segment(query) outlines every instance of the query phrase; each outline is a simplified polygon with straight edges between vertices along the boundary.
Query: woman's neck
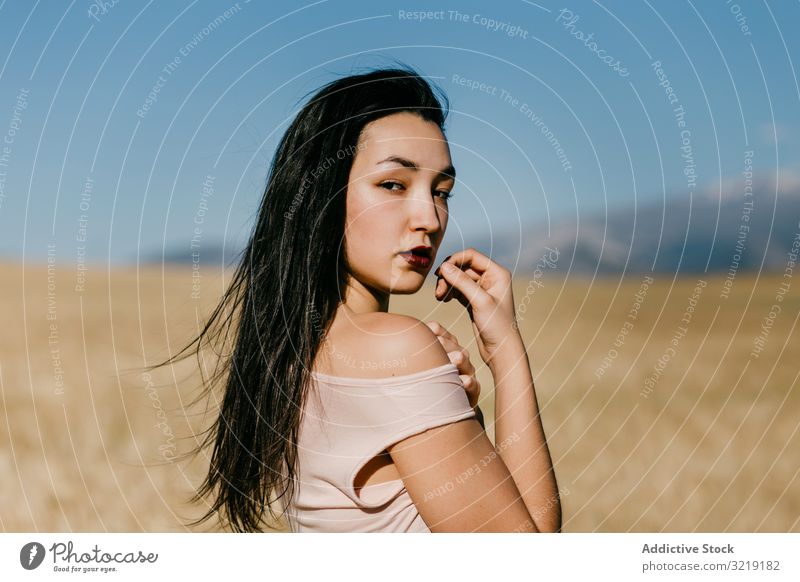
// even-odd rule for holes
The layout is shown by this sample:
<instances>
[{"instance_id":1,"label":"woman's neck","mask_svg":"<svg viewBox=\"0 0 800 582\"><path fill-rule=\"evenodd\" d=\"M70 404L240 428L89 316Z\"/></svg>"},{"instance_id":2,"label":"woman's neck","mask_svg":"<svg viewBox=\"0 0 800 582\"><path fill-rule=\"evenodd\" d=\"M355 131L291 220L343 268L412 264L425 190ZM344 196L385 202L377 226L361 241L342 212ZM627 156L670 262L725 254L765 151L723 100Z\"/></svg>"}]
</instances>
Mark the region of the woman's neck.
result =
<instances>
[{"instance_id":1,"label":"woman's neck","mask_svg":"<svg viewBox=\"0 0 800 582\"><path fill-rule=\"evenodd\" d=\"M358 315L373 312L388 312L390 294L376 291L367 287L353 278L351 278L351 283L347 288L345 294L345 298L340 308L346 310L347 315Z\"/></svg>"}]
</instances>

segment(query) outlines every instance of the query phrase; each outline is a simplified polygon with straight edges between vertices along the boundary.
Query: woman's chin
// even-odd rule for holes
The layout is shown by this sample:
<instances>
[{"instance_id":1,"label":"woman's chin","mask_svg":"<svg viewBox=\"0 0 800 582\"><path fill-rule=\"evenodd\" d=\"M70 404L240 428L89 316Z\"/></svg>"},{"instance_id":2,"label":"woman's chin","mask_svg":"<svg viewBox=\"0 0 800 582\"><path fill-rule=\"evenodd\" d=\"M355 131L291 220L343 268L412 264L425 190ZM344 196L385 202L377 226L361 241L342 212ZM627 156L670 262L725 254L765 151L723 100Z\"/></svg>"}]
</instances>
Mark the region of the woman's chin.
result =
<instances>
[{"instance_id":1,"label":"woman's chin","mask_svg":"<svg viewBox=\"0 0 800 582\"><path fill-rule=\"evenodd\" d=\"M397 295L412 294L418 292L423 285L426 277L426 273L420 272L407 272L396 279L389 289L390 294L399 294Z\"/></svg>"}]
</instances>

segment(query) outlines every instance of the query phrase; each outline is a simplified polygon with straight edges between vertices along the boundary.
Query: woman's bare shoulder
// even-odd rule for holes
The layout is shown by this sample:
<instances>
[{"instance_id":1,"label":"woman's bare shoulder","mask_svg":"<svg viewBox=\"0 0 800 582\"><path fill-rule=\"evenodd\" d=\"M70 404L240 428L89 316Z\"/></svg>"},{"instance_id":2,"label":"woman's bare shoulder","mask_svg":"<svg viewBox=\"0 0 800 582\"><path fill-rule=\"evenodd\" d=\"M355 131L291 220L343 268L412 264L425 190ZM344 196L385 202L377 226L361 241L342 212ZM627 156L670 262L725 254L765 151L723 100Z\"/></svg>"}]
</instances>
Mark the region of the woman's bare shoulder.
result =
<instances>
[{"instance_id":1,"label":"woman's bare shoulder","mask_svg":"<svg viewBox=\"0 0 800 582\"><path fill-rule=\"evenodd\" d=\"M372 378L382 378L416 373L450 363L447 354L437 337L425 323L411 316L390 313L378 312L359 315L346 326L340 327L331 339L328 352L333 375Z\"/></svg>"}]
</instances>

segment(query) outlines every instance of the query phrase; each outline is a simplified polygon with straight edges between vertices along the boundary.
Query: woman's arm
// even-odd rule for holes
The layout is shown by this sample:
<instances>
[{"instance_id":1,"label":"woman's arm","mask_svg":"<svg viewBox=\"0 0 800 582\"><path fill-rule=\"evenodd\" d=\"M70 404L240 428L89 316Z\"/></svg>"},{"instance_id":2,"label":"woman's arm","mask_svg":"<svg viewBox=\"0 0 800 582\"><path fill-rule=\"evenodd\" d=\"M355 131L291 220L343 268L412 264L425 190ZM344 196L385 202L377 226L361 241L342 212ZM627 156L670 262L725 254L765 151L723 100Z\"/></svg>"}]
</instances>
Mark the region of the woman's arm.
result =
<instances>
[{"instance_id":1,"label":"woman's arm","mask_svg":"<svg viewBox=\"0 0 800 582\"><path fill-rule=\"evenodd\" d=\"M469 417L410 435L385 446L412 500L431 532L534 532L538 529L510 472L496 452L494 445L475 417ZM444 365L450 358L432 330L413 318L396 314L383 314L376 318L381 323L367 330L373 337L386 339L370 343L378 358L398 357L409 363L405 373L412 374ZM445 385L430 384L420 390L437 390L430 403L419 397L415 404L409 401L409 408L417 407L424 419L439 410L445 394L455 408L462 410L473 408L454 388L449 379Z\"/></svg>"},{"instance_id":2,"label":"woman's arm","mask_svg":"<svg viewBox=\"0 0 800 582\"><path fill-rule=\"evenodd\" d=\"M458 367L469 401L475 413L480 426L485 430L484 416L478 404L481 389L481 385L477 378L475 369L470 360L469 351L460 344L458 338L437 321L430 321L425 324L435 333L441 345L446 350L449 360Z\"/></svg>"},{"instance_id":3,"label":"woman's arm","mask_svg":"<svg viewBox=\"0 0 800 582\"><path fill-rule=\"evenodd\" d=\"M472 322L477 346L481 356L492 372L495 383L495 452L514 481L534 524L531 529L550 532L560 531L561 523L560 501L554 472L541 421L527 353L516 323L511 272L472 247L448 256L435 272L439 278L434 292L437 299L445 302L456 299L466 308Z\"/></svg>"},{"instance_id":4,"label":"woman's arm","mask_svg":"<svg viewBox=\"0 0 800 582\"><path fill-rule=\"evenodd\" d=\"M495 449L509 470L523 498L525 504L539 531L544 532L559 532L561 528L561 510L557 484L541 420L531 371L523 340L517 335L495 353L489 364L495 383Z\"/></svg>"}]
</instances>

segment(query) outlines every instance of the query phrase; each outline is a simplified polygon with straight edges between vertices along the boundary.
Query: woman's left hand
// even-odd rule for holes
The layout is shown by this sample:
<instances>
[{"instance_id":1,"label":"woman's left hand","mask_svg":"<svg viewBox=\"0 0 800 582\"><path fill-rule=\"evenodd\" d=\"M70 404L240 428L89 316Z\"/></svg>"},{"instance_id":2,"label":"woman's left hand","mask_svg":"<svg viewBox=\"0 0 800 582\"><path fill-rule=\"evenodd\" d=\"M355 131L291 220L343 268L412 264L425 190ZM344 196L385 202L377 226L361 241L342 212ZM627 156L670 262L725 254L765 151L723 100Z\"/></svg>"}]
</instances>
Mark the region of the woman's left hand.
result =
<instances>
[{"instance_id":1,"label":"woman's left hand","mask_svg":"<svg viewBox=\"0 0 800 582\"><path fill-rule=\"evenodd\" d=\"M475 369L470 360L468 350L459 344L457 338L441 325L438 322L433 321L425 323L435 334L445 349L451 362L458 367L459 374L467 394L470 406L473 408L477 407L481 388L480 384L475 374Z\"/></svg>"}]
</instances>

